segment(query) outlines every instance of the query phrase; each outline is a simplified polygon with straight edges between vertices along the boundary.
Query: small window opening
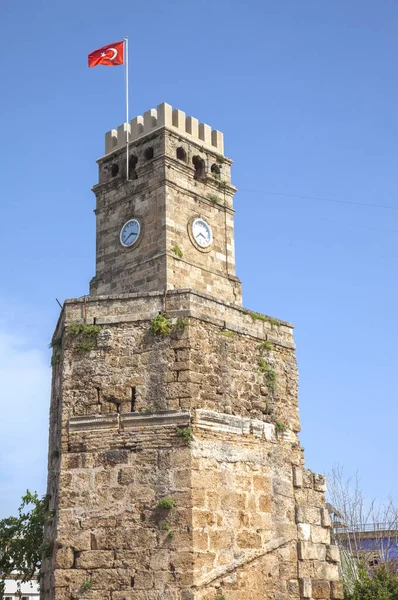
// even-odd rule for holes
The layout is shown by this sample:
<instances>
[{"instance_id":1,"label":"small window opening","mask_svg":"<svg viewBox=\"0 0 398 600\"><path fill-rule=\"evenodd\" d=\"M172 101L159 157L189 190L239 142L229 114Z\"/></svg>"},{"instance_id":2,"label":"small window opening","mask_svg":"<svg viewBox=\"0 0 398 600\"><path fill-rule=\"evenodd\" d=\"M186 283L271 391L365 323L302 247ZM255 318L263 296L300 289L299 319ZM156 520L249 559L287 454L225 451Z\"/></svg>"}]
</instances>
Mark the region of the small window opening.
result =
<instances>
[{"instance_id":1,"label":"small window opening","mask_svg":"<svg viewBox=\"0 0 398 600\"><path fill-rule=\"evenodd\" d=\"M211 167L211 171L214 177L220 177L220 169L218 165L217 164L213 164Z\"/></svg>"},{"instance_id":2,"label":"small window opening","mask_svg":"<svg viewBox=\"0 0 398 600\"><path fill-rule=\"evenodd\" d=\"M205 163L203 159L198 156L194 156L192 160L195 170L195 178L198 179L204 179L205 177Z\"/></svg>"},{"instance_id":3,"label":"small window opening","mask_svg":"<svg viewBox=\"0 0 398 600\"><path fill-rule=\"evenodd\" d=\"M135 578L133 575L131 578L131 584L130 582L131 588L134 588L135 582Z\"/></svg>"},{"instance_id":4,"label":"small window opening","mask_svg":"<svg viewBox=\"0 0 398 600\"><path fill-rule=\"evenodd\" d=\"M152 159L154 155L154 152L153 147L149 147L145 150L144 155L145 159L148 160Z\"/></svg>"},{"instance_id":5,"label":"small window opening","mask_svg":"<svg viewBox=\"0 0 398 600\"><path fill-rule=\"evenodd\" d=\"M186 152L183 147L179 147L176 151L176 155L177 159L182 160L185 162L186 162L187 156Z\"/></svg>"},{"instance_id":6,"label":"small window opening","mask_svg":"<svg viewBox=\"0 0 398 600\"><path fill-rule=\"evenodd\" d=\"M138 160L137 156L133 155L131 155L129 159L129 179L132 180L138 179L138 176L136 170L136 166L138 162Z\"/></svg>"},{"instance_id":7,"label":"small window opening","mask_svg":"<svg viewBox=\"0 0 398 600\"><path fill-rule=\"evenodd\" d=\"M135 412L136 406L136 388L135 386L131 388L131 412Z\"/></svg>"},{"instance_id":8,"label":"small window opening","mask_svg":"<svg viewBox=\"0 0 398 600\"><path fill-rule=\"evenodd\" d=\"M111 176L113 177L117 176L119 172L119 168L118 164L114 163L111 167Z\"/></svg>"}]
</instances>

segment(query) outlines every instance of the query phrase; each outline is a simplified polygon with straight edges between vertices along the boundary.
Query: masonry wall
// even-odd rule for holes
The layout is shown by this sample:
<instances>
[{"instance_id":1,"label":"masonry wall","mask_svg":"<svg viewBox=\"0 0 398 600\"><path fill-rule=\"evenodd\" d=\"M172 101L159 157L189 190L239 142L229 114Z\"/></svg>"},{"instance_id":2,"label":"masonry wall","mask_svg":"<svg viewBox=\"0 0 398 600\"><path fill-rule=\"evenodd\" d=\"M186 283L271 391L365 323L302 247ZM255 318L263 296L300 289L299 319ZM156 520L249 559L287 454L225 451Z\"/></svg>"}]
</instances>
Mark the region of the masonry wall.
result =
<instances>
[{"instance_id":1,"label":"masonry wall","mask_svg":"<svg viewBox=\"0 0 398 600\"><path fill-rule=\"evenodd\" d=\"M163 294L130 295L67 301L54 338L54 374L50 421L49 479L48 489L55 515L46 532L53 553L43 566L42 599L64 600L88 598L100 600L211 600L223 594L227 600L284 600L341 598L335 550L330 544L329 529L323 494L324 480L303 469L303 459L298 437L297 374L291 326L201 294L183 290ZM85 320L101 327L91 350L80 351L78 338L68 333L68 324ZM174 324L172 334L163 338L150 334L150 320L164 308ZM161 508L158 503L165 498L173 500L171 508ZM192 440L184 439L182 432L192 433Z\"/></svg>"}]
</instances>

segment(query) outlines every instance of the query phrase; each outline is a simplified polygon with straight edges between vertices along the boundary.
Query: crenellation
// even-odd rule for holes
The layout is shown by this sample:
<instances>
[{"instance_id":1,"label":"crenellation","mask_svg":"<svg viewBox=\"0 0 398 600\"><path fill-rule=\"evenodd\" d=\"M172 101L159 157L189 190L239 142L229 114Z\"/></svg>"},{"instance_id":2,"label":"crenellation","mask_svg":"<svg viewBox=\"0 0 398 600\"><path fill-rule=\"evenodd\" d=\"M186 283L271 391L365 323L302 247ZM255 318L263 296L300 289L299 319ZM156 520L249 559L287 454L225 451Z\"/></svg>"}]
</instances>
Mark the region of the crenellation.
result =
<instances>
[{"instance_id":1,"label":"crenellation","mask_svg":"<svg viewBox=\"0 0 398 600\"><path fill-rule=\"evenodd\" d=\"M167 128L192 142L202 145L208 149L221 155L224 155L224 147L223 134L217 130L212 130L210 126L204 123L199 123L198 119L191 116L186 116L184 112L180 110L171 108L173 107L165 102L157 106L157 109L151 109L145 112L143 116L134 117L129 124L125 123L117 128L106 133L105 140L105 155L106 155L125 146L127 142L127 131L129 135L129 142L134 142L140 138L163 127Z\"/></svg>"}]
</instances>

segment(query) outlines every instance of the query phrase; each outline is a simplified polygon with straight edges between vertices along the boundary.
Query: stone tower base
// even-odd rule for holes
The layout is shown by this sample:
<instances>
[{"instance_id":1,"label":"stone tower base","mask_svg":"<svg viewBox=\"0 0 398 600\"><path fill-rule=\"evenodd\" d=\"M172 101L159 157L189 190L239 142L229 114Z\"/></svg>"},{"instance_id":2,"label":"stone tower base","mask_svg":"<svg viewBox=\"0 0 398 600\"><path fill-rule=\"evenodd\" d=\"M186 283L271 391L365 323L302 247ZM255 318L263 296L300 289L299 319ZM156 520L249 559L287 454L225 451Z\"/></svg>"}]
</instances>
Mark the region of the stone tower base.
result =
<instances>
[{"instance_id":1,"label":"stone tower base","mask_svg":"<svg viewBox=\"0 0 398 600\"><path fill-rule=\"evenodd\" d=\"M160 294L110 296L66 301L54 339L54 375L50 423L49 490L52 506L57 512L45 535L54 549L51 558L44 561L41 598L47 600L327 600L344 598L338 578L338 550L330 542L330 520L324 501L325 478L304 469L302 451L298 439L297 373L291 325L186 289ZM165 311L170 329L165 336L151 334L152 318ZM89 345L73 324L85 322L99 327Z\"/></svg>"}]
</instances>

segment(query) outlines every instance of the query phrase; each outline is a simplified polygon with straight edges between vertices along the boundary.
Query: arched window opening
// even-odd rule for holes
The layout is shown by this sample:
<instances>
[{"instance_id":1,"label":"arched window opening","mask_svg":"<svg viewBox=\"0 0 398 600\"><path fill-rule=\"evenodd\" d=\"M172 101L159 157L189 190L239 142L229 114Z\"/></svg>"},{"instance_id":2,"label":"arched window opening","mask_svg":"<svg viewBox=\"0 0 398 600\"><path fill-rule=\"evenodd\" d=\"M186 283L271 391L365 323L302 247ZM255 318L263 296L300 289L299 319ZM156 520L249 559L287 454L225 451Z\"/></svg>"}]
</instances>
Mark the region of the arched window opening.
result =
<instances>
[{"instance_id":1,"label":"arched window opening","mask_svg":"<svg viewBox=\"0 0 398 600\"><path fill-rule=\"evenodd\" d=\"M219 166L217 164L213 164L211 167L211 171L214 177L219 178L221 173L220 170Z\"/></svg>"},{"instance_id":2,"label":"arched window opening","mask_svg":"<svg viewBox=\"0 0 398 600\"><path fill-rule=\"evenodd\" d=\"M137 172L136 171L136 167L138 160L137 156L133 155L131 155L129 159L129 178L130 180L134 180L138 178Z\"/></svg>"},{"instance_id":3,"label":"arched window opening","mask_svg":"<svg viewBox=\"0 0 398 600\"><path fill-rule=\"evenodd\" d=\"M154 155L154 152L153 147L149 147L145 149L144 156L147 161L148 160L152 159Z\"/></svg>"},{"instance_id":4,"label":"arched window opening","mask_svg":"<svg viewBox=\"0 0 398 600\"><path fill-rule=\"evenodd\" d=\"M111 176L113 177L117 176L119 172L119 168L118 164L115 163L111 165Z\"/></svg>"},{"instance_id":5,"label":"arched window opening","mask_svg":"<svg viewBox=\"0 0 398 600\"><path fill-rule=\"evenodd\" d=\"M195 170L195 178L198 179L205 179L205 174L206 176L205 169L205 163L203 159L198 156L194 156L192 160Z\"/></svg>"},{"instance_id":6,"label":"arched window opening","mask_svg":"<svg viewBox=\"0 0 398 600\"><path fill-rule=\"evenodd\" d=\"M177 159L181 160L185 162L186 162L187 156L186 152L183 147L178 147L176 151L176 155Z\"/></svg>"}]
</instances>

